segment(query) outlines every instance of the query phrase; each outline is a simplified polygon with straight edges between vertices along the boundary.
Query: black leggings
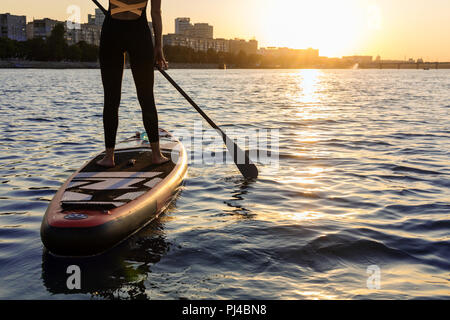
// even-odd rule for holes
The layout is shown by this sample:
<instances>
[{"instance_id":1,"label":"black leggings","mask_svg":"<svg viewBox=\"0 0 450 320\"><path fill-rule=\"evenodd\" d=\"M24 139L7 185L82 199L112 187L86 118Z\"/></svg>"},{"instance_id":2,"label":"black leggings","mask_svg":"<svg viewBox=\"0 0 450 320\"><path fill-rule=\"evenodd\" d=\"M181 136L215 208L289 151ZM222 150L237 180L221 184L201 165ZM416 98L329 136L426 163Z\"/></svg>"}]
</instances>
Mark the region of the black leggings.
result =
<instances>
[{"instance_id":1,"label":"black leggings","mask_svg":"<svg viewBox=\"0 0 450 320\"><path fill-rule=\"evenodd\" d=\"M103 118L105 141L106 148L114 148L118 126L118 120L119 108L121 97L122 80L125 58L125 52L128 52L132 72L136 87L138 98L142 111L144 126L148 135L150 142L159 142L158 125L158 117L154 99L153 89L154 83L154 53L152 39L145 12L144 12L140 18L135 20L120 20L112 18L110 14L107 14L102 28L100 44L100 62L102 79L104 90L104 103Z\"/></svg>"}]
</instances>

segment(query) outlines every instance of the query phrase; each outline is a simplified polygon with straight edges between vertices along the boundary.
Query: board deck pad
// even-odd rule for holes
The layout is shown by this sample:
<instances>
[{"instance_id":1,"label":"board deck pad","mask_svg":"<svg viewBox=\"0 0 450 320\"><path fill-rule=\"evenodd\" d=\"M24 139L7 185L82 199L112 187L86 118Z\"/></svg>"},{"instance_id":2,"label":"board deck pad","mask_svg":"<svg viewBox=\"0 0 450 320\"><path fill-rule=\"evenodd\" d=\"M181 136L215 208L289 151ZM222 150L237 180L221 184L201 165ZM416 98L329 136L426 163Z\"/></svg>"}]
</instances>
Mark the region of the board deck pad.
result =
<instances>
[{"instance_id":1,"label":"board deck pad","mask_svg":"<svg viewBox=\"0 0 450 320\"><path fill-rule=\"evenodd\" d=\"M137 132L131 137L118 143L114 152L116 166L112 168L104 168L95 163L105 155L105 151L86 156L88 160L77 171L73 173L59 189L51 201L44 215L41 226L41 238L44 245L52 254L64 256L91 256L100 254L122 242L160 216L182 189L180 187L187 173L188 165L186 150L181 142L165 130L160 129L160 147L163 154L171 160L163 164L152 164L152 147L143 133Z\"/></svg>"},{"instance_id":2,"label":"board deck pad","mask_svg":"<svg viewBox=\"0 0 450 320\"><path fill-rule=\"evenodd\" d=\"M116 150L115 155L116 166L113 168L103 168L95 163L102 158L104 154L100 154L89 162L70 182L65 192L61 201L61 205L64 210L83 209L97 209L108 210L116 208L136 199L158 185L175 167L175 163L170 161L160 165L151 164L151 148L142 146L137 148L121 149ZM170 159L171 155L168 148L161 153ZM129 160L134 160L132 165Z\"/></svg>"}]
</instances>

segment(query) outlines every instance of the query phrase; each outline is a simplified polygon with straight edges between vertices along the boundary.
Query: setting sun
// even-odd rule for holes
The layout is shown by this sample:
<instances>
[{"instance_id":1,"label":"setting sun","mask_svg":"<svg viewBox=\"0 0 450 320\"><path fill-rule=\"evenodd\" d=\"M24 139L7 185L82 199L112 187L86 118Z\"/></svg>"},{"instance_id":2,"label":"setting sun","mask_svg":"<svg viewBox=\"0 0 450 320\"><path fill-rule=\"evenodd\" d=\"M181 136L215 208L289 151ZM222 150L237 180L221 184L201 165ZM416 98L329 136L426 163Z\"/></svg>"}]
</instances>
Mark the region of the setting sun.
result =
<instances>
[{"instance_id":1,"label":"setting sun","mask_svg":"<svg viewBox=\"0 0 450 320\"><path fill-rule=\"evenodd\" d=\"M432 61L450 61L450 43L444 40L450 31L448 16L450 5L449 0L395 0L248 0L244 1L234 0L223 1L201 0L192 1L172 0L162 0L164 33L174 33L174 20L178 17L190 17L191 21L211 24L214 28L214 38L232 39L236 38L258 40L258 47L288 47L298 49L312 48L320 50L320 56L337 57L359 55L380 56L385 59L397 59L421 58ZM87 15L93 13L95 6L92 1L70 0L53 1L45 0L38 2L31 0L23 0L19 2L11 0L2 0L2 10L28 16L29 20L46 17L63 21L68 18L67 7L74 5L81 9L81 19L83 23L87 21ZM109 0L99 0L106 7Z\"/></svg>"},{"instance_id":2,"label":"setting sun","mask_svg":"<svg viewBox=\"0 0 450 320\"><path fill-rule=\"evenodd\" d=\"M293 48L319 48L321 55L332 56L341 56L356 49L364 32L368 31L368 25L364 15L367 15L367 7L362 6L358 1L349 0L338 2L333 0L301 1L282 0L284 1L270 2L264 9L264 13L262 19L273 22L264 24L265 29L263 33L266 37L268 42L272 43L276 46L287 46Z\"/></svg>"}]
</instances>

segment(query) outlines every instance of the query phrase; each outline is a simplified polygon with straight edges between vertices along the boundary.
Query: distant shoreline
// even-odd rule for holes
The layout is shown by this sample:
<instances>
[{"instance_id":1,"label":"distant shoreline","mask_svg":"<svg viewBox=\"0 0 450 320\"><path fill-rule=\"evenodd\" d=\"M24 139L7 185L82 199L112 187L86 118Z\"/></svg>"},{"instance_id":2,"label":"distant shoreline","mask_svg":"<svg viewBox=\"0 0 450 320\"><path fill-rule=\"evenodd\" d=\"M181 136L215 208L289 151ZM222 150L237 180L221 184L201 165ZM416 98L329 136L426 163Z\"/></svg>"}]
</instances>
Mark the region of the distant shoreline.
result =
<instances>
[{"instance_id":1,"label":"distant shoreline","mask_svg":"<svg viewBox=\"0 0 450 320\"><path fill-rule=\"evenodd\" d=\"M17 60L0 60L0 69L99 69L100 67L99 62L76 62L62 61L58 62L54 61L39 61ZM219 66L216 64L207 64L181 63L170 63L170 69L219 69ZM126 67L129 68L128 64Z\"/></svg>"},{"instance_id":2,"label":"distant shoreline","mask_svg":"<svg viewBox=\"0 0 450 320\"><path fill-rule=\"evenodd\" d=\"M100 67L98 62L76 62L62 61L58 62L52 61L39 61L17 60L0 60L0 69L99 69ZM435 70L437 65L437 69L450 69L450 62L445 62L441 63L401 63L403 64L395 63L379 63L361 64L358 69L407 69L411 70L418 69L426 69ZM169 69L221 69L219 65L214 63L169 63ZM291 68L294 69L353 69L349 67L311 65L303 68ZM269 68L260 68L256 67L249 68L232 66L228 66L227 69L286 69L277 67Z\"/></svg>"}]
</instances>

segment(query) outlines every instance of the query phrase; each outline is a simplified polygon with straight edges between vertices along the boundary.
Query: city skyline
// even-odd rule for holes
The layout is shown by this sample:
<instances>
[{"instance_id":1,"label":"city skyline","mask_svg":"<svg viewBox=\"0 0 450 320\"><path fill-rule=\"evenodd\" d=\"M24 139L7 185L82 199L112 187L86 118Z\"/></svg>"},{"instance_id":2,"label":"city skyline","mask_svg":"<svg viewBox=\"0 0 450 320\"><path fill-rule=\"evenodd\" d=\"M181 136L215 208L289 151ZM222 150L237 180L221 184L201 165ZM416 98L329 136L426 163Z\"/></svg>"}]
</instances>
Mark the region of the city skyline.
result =
<instances>
[{"instance_id":1,"label":"city skyline","mask_svg":"<svg viewBox=\"0 0 450 320\"><path fill-rule=\"evenodd\" d=\"M175 33L174 20L178 17L190 17L195 21L207 23L213 26L215 37L232 39L237 38L258 40L260 47L287 47L295 49L318 48L323 56L338 57L353 55L380 55L386 59L422 58L431 61L450 61L450 43L446 40L450 31L450 25L446 12L450 12L450 2L445 0L431 0L426 3L420 0L399 0L395 1L379 0L318 0L313 2L296 0L249 0L243 3L232 0L225 3L213 0L197 0L194 4L176 0L162 0L164 34ZM94 13L95 5L90 1L61 0L56 3L45 0L38 2L30 0L23 0L19 3L9 0L2 0L1 12L27 16L27 22L42 18L65 20L71 15L65 11L71 4L81 7L81 23L87 22L87 15ZM99 1L106 6L109 1Z\"/></svg>"}]
</instances>

